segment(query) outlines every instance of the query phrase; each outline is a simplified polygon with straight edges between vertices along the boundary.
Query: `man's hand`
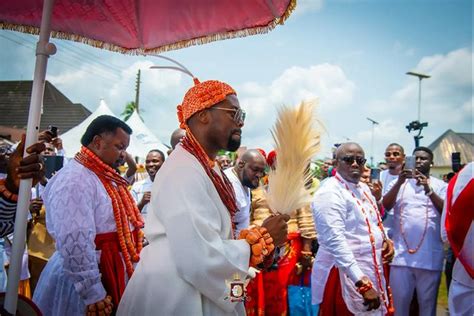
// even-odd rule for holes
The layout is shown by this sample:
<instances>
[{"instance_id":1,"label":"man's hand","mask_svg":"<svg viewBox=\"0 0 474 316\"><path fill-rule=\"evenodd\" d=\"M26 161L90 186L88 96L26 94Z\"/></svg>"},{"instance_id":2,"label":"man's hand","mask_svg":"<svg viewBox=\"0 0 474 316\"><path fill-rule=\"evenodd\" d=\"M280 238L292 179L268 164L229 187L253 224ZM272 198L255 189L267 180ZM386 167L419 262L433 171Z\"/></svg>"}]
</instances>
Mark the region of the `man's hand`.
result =
<instances>
[{"instance_id":1,"label":"man's hand","mask_svg":"<svg viewBox=\"0 0 474 316\"><path fill-rule=\"evenodd\" d=\"M426 176L417 170L416 169L415 177L417 181L416 185L417 184L419 186L423 186L426 195L431 189L430 185L430 181L429 177Z\"/></svg>"},{"instance_id":2,"label":"man's hand","mask_svg":"<svg viewBox=\"0 0 474 316\"><path fill-rule=\"evenodd\" d=\"M378 309L381 303L379 295L379 293L373 287L368 290L362 294L361 294L364 300L364 305L368 307L367 311L375 310ZM371 283L370 279L366 276L363 276L361 280L357 281L355 285L359 288L365 285L369 285Z\"/></svg>"},{"instance_id":3,"label":"man's hand","mask_svg":"<svg viewBox=\"0 0 474 316\"><path fill-rule=\"evenodd\" d=\"M394 257L395 252L392 240L388 239L386 239L383 243L382 253L383 257L383 263L386 264L391 263Z\"/></svg>"},{"instance_id":4,"label":"man's hand","mask_svg":"<svg viewBox=\"0 0 474 316\"><path fill-rule=\"evenodd\" d=\"M44 164L40 153L45 150L45 145L40 142L35 143L26 149L26 153L31 155L22 158L23 150L24 152L25 140L23 136L22 140L15 151L10 157L7 167L7 171L6 186L9 191L14 193L18 192L20 180L23 179L33 178L33 185L35 185L44 177Z\"/></svg>"},{"instance_id":5,"label":"man's hand","mask_svg":"<svg viewBox=\"0 0 474 316\"><path fill-rule=\"evenodd\" d=\"M382 183L378 180L374 182L369 182L368 185L370 189L373 196L375 197L376 201L380 201L382 197Z\"/></svg>"},{"instance_id":6,"label":"man's hand","mask_svg":"<svg viewBox=\"0 0 474 316\"><path fill-rule=\"evenodd\" d=\"M299 261L302 266L302 268L303 272L312 268L314 259L314 257L310 255L303 255L300 257L300 261Z\"/></svg>"},{"instance_id":7,"label":"man's hand","mask_svg":"<svg viewBox=\"0 0 474 316\"><path fill-rule=\"evenodd\" d=\"M272 238L275 246L276 247L280 246L286 242L287 238L288 227L287 222L290 218L290 216L285 214L281 214L279 215L273 215L269 217L262 223L262 227L265 227Z\"/></svg>"},{"instance_id":8,"label":"man's hand","mask_svg":"<svg viewBox=\"0 0 474 316\"><path fill-rule=\"evenodd\" d=\"M29 209L31 214L35 216L38 216L43 205L43 200L40 198L36 198L31 201Z\"/></svg>"},{"instance_id":9,"label":"man's hand","mask_svg":"<svg viewBox=\"0 0 474 316\"><path fill-rule=\"evenodd\" d=\"M63 148L63 146L62 139L58 137L57 137L53 139L52 138L52 143L54 147L58 150L62 150Z\"/></svg>"},{"instance_id":10,"label":"man's hand","mask_svg":"<svg viewBox=\"0 0 474 316\"><path fill-rule=\"evenodd\" d=\"M377 291L373 288L363 294L364 303L363 304L368 307L367 311L375 310L378 309L381 303L380 298Z\"/></svg>"},{"instance_id":11,"label":"man's hand","mask_svg":"<svg viewBox=\"0 0 474 316\"><path fill-rule=\"evenodd\" d=\"M138 207L140 210L146 205L150 202L151 198L151 192L147 191L148 192L145 192L143 196L138 205Z\"/></svg>"},{"instance_id":12,"label":"man's hand","mask_svg":"<svg viewBox=\"0 0 474 316\"><path fill-rule=\"evenodd\" d=\"M408 179L413 178L413 170L409 169L403 169L399 175L398 178L397 182L400 184L403 184L407 178Z\"/></svg>"}]
</instances>

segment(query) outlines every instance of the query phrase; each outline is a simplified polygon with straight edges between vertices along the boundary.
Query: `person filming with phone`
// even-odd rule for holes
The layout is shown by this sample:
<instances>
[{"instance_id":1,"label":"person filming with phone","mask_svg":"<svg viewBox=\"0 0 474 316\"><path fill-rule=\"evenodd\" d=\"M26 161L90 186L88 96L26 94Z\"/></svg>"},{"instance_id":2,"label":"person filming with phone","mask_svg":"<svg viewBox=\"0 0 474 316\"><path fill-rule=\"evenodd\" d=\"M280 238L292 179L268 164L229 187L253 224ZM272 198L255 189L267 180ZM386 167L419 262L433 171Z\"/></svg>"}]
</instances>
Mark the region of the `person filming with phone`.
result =
<instances>
[{"instance_id":1,"label":"person filming with phone","mask_svg":"<svg viewBox=\"0 0 474 316\"><path fill-rule=\"evenodd\" d=\"M443 244L440 238L440 222L447 185L443 181L430 176L430 169L433 163L433 153L428 147L417 147L413 152L413 156L406 156L404 166L392 188L383 196L383 204L386 209L394 209L394 222L392 234L396 254L391 266L390 283L392 287L395 310L395 315L408 315L413 293L416 288L420 315L435 315L438 290L440 282L444 256L443 249Z\"/></svg>"}]
</instances>

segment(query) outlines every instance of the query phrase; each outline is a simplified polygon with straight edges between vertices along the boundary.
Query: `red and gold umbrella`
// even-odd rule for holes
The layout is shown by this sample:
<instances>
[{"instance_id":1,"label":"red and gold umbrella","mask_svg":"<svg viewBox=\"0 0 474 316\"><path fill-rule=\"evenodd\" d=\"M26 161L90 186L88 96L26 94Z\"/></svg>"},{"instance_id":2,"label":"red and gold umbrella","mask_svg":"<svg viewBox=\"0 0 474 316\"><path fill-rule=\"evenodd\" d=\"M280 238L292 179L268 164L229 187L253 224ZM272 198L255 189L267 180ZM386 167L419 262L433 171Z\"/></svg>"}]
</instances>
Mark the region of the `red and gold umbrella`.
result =
<instances>
[{"instance_id":1,"label":"red and gold umbrella","mask_svg":"<svg viewBox=\"0 0 474 316\"><path fill-rule=\"evenodd\" d=\"M97 47L130 54L153 54L218 40L264 33L269 31L286 20L296 6L296 0L43 0L1 0L0 5L0 29L6 29L39 35L36 53L36 60L25 147L26 149L37 140L44 90L44 85L48 58L56 52L55 46L49 42L49 36L81 42ZM7 293L4 306L8 312L15 314L18 299L17 292L20 275L21 258L24 250L28 207L32 184L31 180L21 180L14 232L14 240L8 278Z\"/></svg>"}]
</instances>

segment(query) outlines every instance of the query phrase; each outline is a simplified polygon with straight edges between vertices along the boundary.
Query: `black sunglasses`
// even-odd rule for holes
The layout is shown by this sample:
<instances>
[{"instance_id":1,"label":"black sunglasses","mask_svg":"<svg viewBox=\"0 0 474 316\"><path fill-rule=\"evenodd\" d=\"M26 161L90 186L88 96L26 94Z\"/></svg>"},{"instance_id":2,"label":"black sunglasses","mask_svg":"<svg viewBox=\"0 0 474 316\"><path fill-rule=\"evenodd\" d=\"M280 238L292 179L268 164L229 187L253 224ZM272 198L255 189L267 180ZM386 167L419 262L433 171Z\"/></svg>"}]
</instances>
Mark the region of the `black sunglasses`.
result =
<instances>
[{"instance_id":1,"label":"black sunglasses","mask_svg":"<svg viewBox=\"0 0 474 316\"><path fill-rule=\"evenodd\" d=\"M355 162L354 161L360 166L365 165L367 159L366 159L362 157L349 156L345 156L339 159L350 165L351 165Z\"/></svg>"}]
</instances>

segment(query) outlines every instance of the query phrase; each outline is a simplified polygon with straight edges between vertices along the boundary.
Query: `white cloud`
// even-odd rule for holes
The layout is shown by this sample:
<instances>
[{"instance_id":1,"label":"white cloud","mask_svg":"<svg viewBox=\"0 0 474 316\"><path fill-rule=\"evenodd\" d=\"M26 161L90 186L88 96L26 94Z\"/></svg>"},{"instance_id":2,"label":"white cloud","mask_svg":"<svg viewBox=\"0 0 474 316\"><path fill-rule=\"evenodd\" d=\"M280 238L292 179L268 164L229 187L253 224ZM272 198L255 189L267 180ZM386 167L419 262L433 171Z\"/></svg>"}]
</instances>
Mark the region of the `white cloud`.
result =
<instances>
[{"instance_id":1,"label":"white cloud","mask_svg":"<svg viewBox=\"0 0 474 316\"><path fill-rule=\"evenodd\" d=\"M323 6L324 2L324 0L298 0L296 8L294 14L304 14L321 10Z\"/></svg>"},{"instance_id":2,"label":"white cloud","mask_svg":"<svg viewBox=\"0 0 474 316\"><path fill-rule=\"evenodd\" d=\"M276 120L277 110L281 105L295 105L303 100L318 99L320 104L317 116L321 118L323 125L337 115L337 111L349 106L352 101L355 88L355 84L347 78L343 70L338 66L330 64L312 65L308 68L298 67L291 67L283 71L281 75L265 86L254 82L248 82L237 88L241 105L248 113L244 131L244 143L249 147L262 147L266 150L271 149L273 142L269 131ZM327 133L324 132L322 155L327 155L330 151L330 144L327 140Z\"/></svg>"},{"instance_id":3,"label":"white cloud","mask_svg":"<svg viewBox=\"0 0 474 316\"><path fill-rule=\"evenodd\" d=\"M444 55L440 54L423 57L413 69L414 71L430 75L431 78L422 80L421 121L430 123L428 127L424 129L422 134L424 137L421 142L424 145L428 145L449 128L457 132L472 132L473 120L472 104L473 100L472 62L474 55L469 47L452 51ZM414 77L407 77L405 84L388 98L384 100L372 100L367 107L367 113L373 113L375 119L380 117L387 118L376 128L375 143L378 147L376 157L381 157L385 145L391 142L399 142L410 150L414 147L413 134L409 134L405 127L408 123L417 119L418 93L418 79ZM366 148L370 148L370 129L357 133L356 139Z\"/></svg>"}]
</instances>

